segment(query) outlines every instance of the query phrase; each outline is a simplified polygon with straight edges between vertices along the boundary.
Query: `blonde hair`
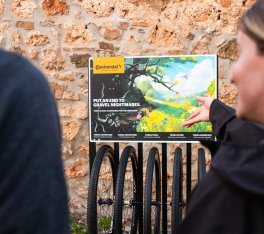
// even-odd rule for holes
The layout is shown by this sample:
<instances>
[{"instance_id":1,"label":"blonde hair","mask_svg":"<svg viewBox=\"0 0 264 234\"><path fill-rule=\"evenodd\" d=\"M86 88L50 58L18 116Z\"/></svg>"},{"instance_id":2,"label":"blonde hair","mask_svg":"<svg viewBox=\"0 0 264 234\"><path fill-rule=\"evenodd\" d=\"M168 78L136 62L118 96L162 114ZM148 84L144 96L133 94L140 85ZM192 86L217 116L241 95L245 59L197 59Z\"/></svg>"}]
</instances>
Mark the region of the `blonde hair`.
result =
<instances>
[{"instance_id":1,"label":"blonde hair","mask_svg":"<svg viewBox=\"0 0 264 234\"><path fill-rule=\"evenodd\" d=\"M259 53L264 54L264 1L258 1L248 10L245 13L242 17L240 21L239 28L240 29L245 33L253 40L254 40L257 46Z\"/></svg>"}]
</instances>

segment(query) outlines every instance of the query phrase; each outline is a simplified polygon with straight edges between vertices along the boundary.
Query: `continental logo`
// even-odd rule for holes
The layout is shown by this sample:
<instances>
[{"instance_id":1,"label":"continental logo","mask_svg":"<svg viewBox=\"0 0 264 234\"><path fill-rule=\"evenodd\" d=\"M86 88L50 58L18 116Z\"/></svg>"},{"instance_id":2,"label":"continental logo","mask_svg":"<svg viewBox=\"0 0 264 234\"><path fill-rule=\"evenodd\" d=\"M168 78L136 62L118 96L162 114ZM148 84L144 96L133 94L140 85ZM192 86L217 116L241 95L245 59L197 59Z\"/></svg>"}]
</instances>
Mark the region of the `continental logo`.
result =
<instances>
[{"instance_id":1,"label":"continental logo","mask_svg":"<svg viewBox=\"0 0 264 234\"><path fill-rule=\"evenodd\" d=\"M93 73L96 74L109 74L124 73L124 57L103 57L99 58L94 58L93 61Z\"/></svg>"}]
</instances>

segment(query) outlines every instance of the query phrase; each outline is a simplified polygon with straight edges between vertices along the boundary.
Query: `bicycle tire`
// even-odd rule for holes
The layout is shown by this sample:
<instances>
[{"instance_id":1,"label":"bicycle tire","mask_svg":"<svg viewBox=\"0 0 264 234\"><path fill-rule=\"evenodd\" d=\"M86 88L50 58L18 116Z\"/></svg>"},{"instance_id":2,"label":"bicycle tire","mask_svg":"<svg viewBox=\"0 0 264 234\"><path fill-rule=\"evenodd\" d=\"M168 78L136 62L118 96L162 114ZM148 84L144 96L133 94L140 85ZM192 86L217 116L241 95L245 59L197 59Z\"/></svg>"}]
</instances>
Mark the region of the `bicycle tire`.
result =
<instances>
[{"instance_id":1,"label":"bicycle tire","mask_svg":"<svg viewBox=\"0 0 264 234\"><path fill-rule=\"evenodd\" d=\"M206 173L206 167L205 152L203 148L199 148L198 151L198 182L199 182L205 177Z\"/></svg>"},{"instance_id":2,"label":"bicycle tire","mask_svg":"<svg viewBox=\"0 0 264 234\"><path fill-rule=\"evenodd\" d=\"M171 227L172 233L176 233L176 229L178 226L182 221L182 211L183 207L182 190L182 149L178 147L177 147L175 151L174 157L173 174L172 194L171 207Z\"/></svg>"},{"instance_id":3,"label":"bicycle tire","mask_svg":"<svg viewBox=\"0 0 264 234\"><path fill-rule=\"evenodd\" d=\"M88 233L112 233L112 219L113 215L111 211L114 202L115 186L114 163L114 152L112 148L107 145L103 145L98 151L95 157L94 162L92 168L91 175L89 183L88 195L87 204L87 227ZM109 196L107 193L106 197L101 197L99 191L105 189L100 187L101 184L99 182L100 179L104 179L105 176L106 183L110 187L105 190L110 192ZM104 171L103 176L100 174L102 167L103 169L104 164L109 165L105 168L109 171ZM101 210L104 208L107 213L108 209L110 212L108 215L106 212L106 216L103 216ZM110 177L111 181L108 183Z\"/></svg>"},{"instance_id":4,"label":"bicycle tire","mask_svg":"<svg viewBox=\"0 0 264 234\"><path fill-rule=\"evenodd\" d=\"M117 180L116 185L116 192L114 209L113 230L114 233L137 233L138 213L138 209L136 205L136 201L138 200L138 196L137 173L137 161L135 148L131 146L127 146L123 150L119 164ZM132 182L132 186L128 187L129 191L132 187L132 193L130 194L125 191L125 183L130 185L129 181ZM126 176L130 176L130 167L131 165L132 178L126 178ZM125 217L124 216L125 214L129 214ZM130 211L130 207L131 209L131 214Z\"/></svg>"},{"instance_id":5,"label":"bicycle tire","mask_svg":"<svg viewBox=\"0 0 264 234\"><path fill-rule=\"evenodd\" d=\"M155 234L160 232L160 218L161 204L161 200L160 167L160 162L159 153L157 148L154 147L150 149L150 151L148 157L145 186L144 199L144 221L143 219L144 234L154 233ZM155 178L155 189L154 187L155 193L155 199L153 202L153 175ZM154 217L153 217L152 212L152 207L154 207L154 211L155 213ZM153 222L153 218L154 218L154 225Z\"/></svg>"}]
</instances>

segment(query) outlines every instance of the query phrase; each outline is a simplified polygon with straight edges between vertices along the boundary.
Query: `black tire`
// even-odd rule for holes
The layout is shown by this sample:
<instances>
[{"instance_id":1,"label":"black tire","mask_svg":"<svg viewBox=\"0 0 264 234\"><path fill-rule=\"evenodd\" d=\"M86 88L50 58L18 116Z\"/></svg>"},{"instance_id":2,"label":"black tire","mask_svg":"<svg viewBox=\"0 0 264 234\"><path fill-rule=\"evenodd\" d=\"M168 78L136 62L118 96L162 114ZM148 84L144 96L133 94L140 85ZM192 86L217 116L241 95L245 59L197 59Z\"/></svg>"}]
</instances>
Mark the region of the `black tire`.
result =
<instances>
[{"instance_id":1,"label":"black tire","mask_svg":"<svg viewBox=\"0 0 264 234\"><path fill-rule=\"evenodd\" d=\"M177 147L175 151L174 157L173 174L172 192L171 211L171 227L172 233L176 233L176 229L178 226L182 221L182 212L184 204L183 205L182 186L182 152L181 148Z\"/></svg>"},{"instance_id":2,"label":"black tire","mask_svg":"<svg viewBox=\"0 0 264 234\"><path fill-rule=\"evenodd\" d=\"M115 191L114 161L114 152L112 148L107 145L103 145L98 151L95 157L94 163L93 163L91 175L89 185L87 205L87 225L88 233L112 233L112 227L113 207Z\"/></svg>"},{"instance_id":3,"label":"black tire","mask_svg":"<svg viewBox=\"0 0 264 234\"><path fill-rule=\"evenodd\" d=\"M138 221L138 209L136 203L138 199L137 173L137 162L136 153L135 149L131 146L127 146L123 150L119 164L117 179L116 188L116 192L114 210L114 216L113 233L137 233Z\"/></svg>"},{"instance_id":4,"label":"black tire","mask_svg":"<svg viewBox=\"0 0 264 234\"><path fill-rule=\"evenodd\" d=\"M153 147L150 151L148 157L145 186L144 199L144 223L143 221L144 229L144 233L147 234L152 233L157 234L155 233L160 233L160 222L161 200L161 188L160 179L161 175L160 174L160 161L158 149ZM154 182L154 187L153 185Z\"/></svg>"},{"instance_id":5,"label":"black tire","mask_svg":"<svg viewBox=\"0 0 264 234\"><path fill-rule=\"evenodd\" d=\"M205 152L203 148L199 148L198 151L198 182L199 182L205 177L206 173L206 165L205 156Z\"/></svg>"}]
</instances>

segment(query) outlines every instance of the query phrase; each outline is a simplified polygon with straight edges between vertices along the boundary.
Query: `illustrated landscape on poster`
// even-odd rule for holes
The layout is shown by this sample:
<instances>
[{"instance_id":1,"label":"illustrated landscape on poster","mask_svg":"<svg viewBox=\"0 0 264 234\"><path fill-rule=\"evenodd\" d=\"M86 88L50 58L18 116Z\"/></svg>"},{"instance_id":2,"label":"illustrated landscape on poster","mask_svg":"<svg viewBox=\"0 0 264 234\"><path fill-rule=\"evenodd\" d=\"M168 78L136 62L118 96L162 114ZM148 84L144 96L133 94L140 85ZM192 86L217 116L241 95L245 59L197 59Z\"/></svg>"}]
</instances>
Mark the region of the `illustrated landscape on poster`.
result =
<instances>
[{"instance_id":1,"label":"illustrated landscape on poster","mask_svg":"<svg viewBox=\"0 0 264 234\"><path fill-rule=\"evenodd\" d=\"M188 128L182 126L182 123L188 119L190 115L200 108L200 103L196 100L196 96L203 96L207 94L213 98L217 98L217 59L216 55L186 55L184 56L144 57L128 57L94 58L90 59L89 66L89 91L90 133L91 141L183 141L187 142L196 141L200 139L214 139L212 132L212 125L208 122L197 123Z\"/></svg>"}]
</instances>

